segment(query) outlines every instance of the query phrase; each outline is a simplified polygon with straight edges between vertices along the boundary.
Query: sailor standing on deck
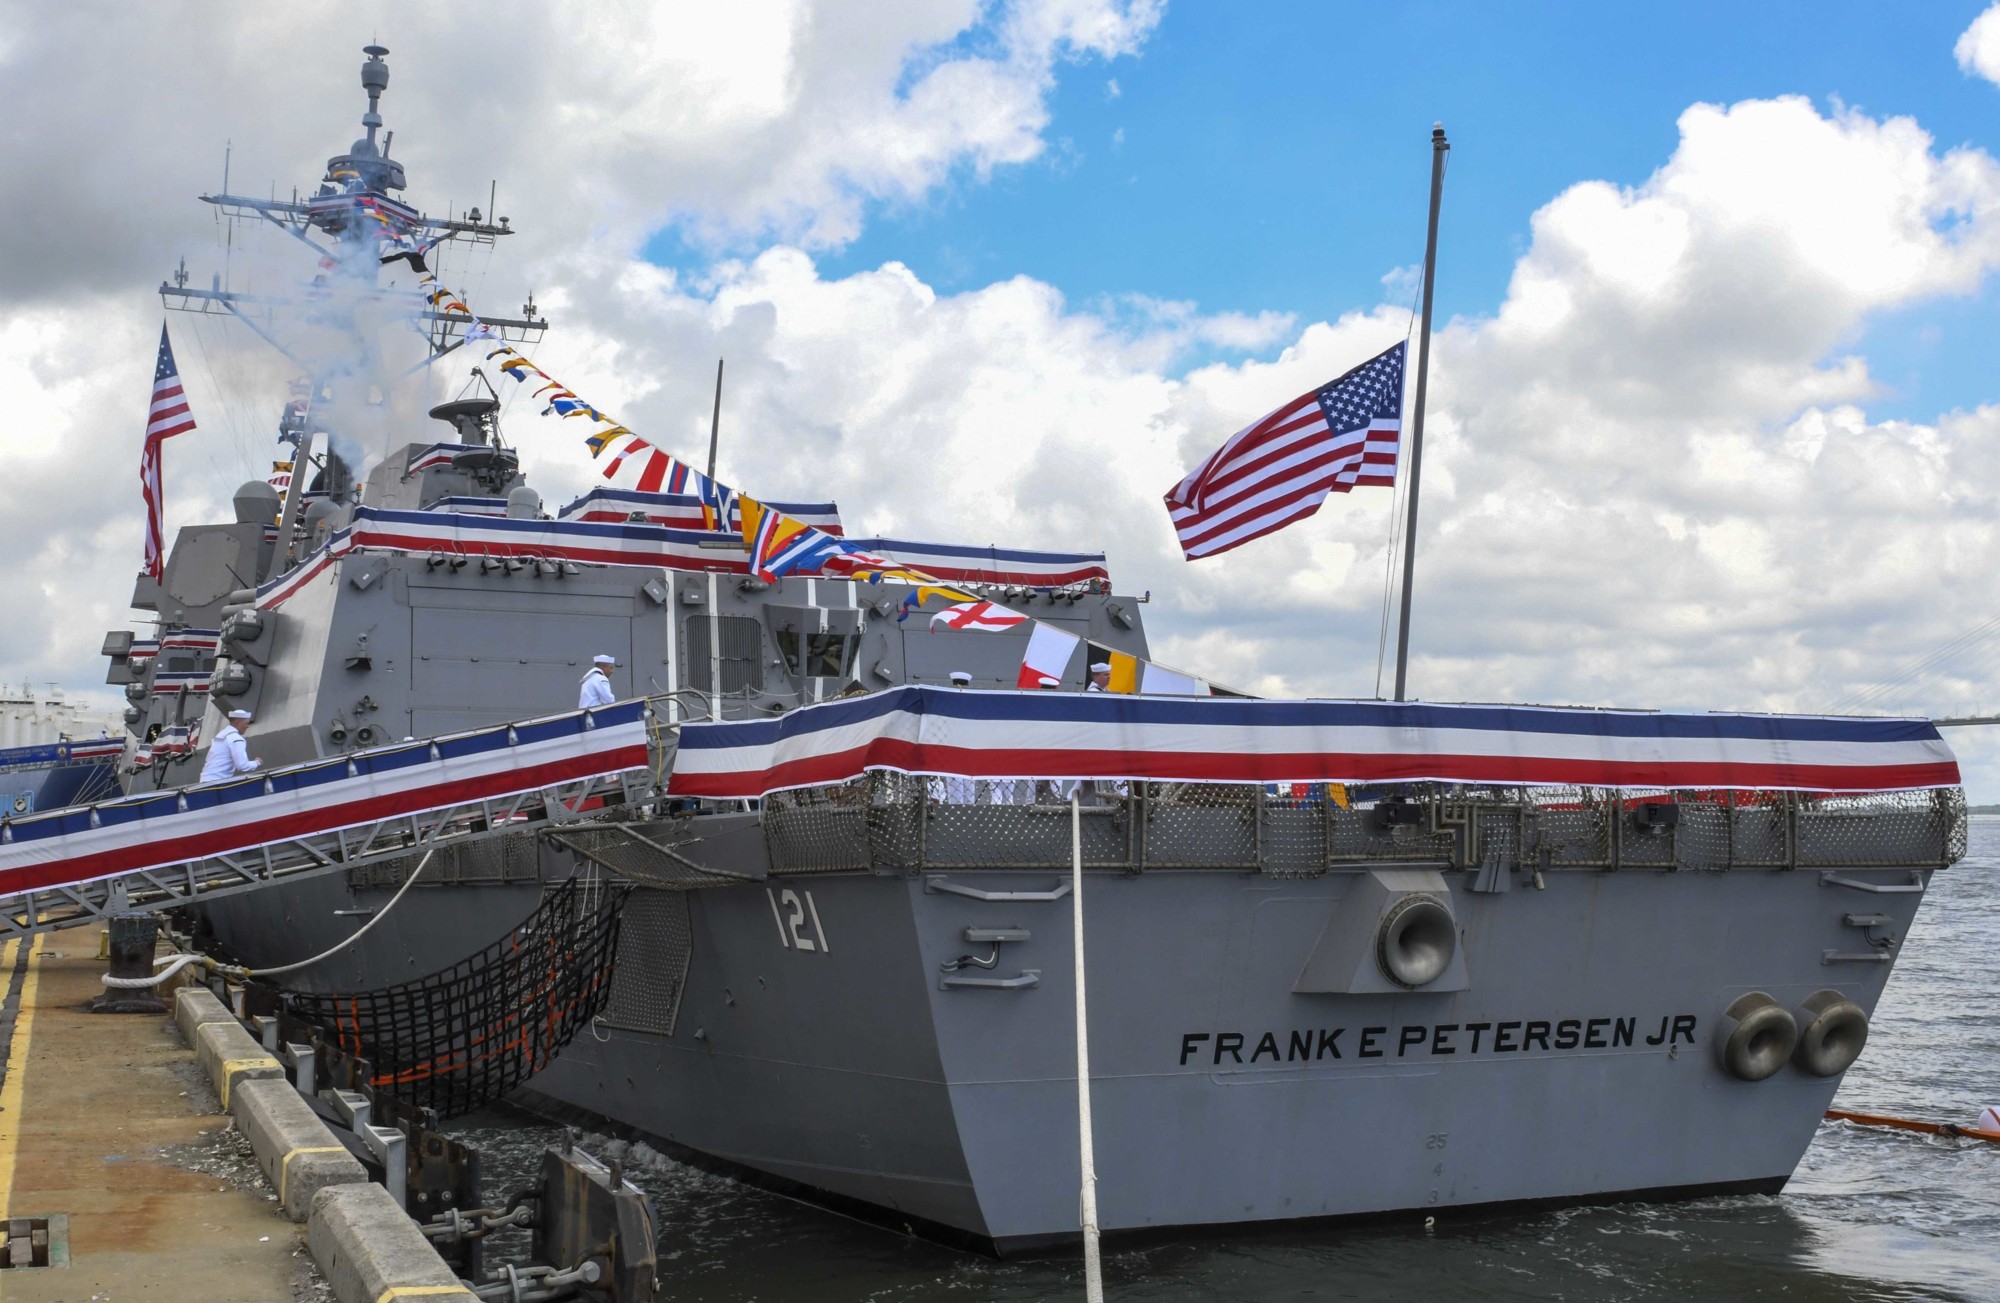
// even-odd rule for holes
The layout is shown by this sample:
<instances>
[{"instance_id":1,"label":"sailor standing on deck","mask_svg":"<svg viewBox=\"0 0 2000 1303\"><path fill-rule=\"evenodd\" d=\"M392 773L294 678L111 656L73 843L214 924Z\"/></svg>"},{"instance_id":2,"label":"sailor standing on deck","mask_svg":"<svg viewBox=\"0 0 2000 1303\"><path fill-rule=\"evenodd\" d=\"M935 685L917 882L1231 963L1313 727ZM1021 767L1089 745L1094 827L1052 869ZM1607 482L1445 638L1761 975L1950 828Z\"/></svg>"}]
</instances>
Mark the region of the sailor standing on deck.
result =
<instances>
[{"instance_id":1,"label":"sailor standing on deck","mask_svg":"<svg viewBox=\"0 0 2000 1303\"><path fill-rule=\"evenodd\" d=\"M200 776L200 782L218 781L249 774L257 770L261 762L249 757L243 730L249 726L253 715L248 710L237 709L227 712L228 723L215 735Z\"/></svg>"},{"instance_id":2,"label":"sailor standing on deck","mask_svg":"<svg viewBox=\"0 0 2000 1303\"><path fill-rule=\"evenodd\" d=\"M1085 688L1085 692L1100 692L1107 691L1112 667L1109 662L1100 661L1089 665L1089 680Z\"/></svg>"},{"instance_id":3,"label":"sailor standing on deck","mask_svg":"<svg viewBox=\"0 0 2000 1303\"><path fill-rule=\"evenodd\" d=\"M615 658L608 654L599 654L593 658L593 667L582 679L579 700L579 709L612 705L616 698L608 677L608 670L617 666Z\"/></svg>"}]
</instances>

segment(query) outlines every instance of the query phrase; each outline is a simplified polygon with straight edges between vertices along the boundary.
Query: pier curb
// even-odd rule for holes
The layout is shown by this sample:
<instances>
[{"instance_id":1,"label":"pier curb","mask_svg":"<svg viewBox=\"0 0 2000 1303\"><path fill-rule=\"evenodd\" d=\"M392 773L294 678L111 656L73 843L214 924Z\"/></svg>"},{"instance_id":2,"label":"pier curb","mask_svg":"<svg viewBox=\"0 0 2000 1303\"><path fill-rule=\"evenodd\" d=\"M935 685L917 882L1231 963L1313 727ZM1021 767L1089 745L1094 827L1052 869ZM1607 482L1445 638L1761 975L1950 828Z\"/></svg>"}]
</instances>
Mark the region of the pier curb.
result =
<instances>
[{"instance_id":1,"label":"pier curb","mask_svg":"<svg viewBox=\"0 0 2000 1303\"><path fill-rule=\"evenodd\" d=\"M236 1023L234 1017L215 995L204 987L189 985L178 990L174 997L174 1020L191 1048L195 1046L199 1027L208 1023L223 1022Z\"/></svg>"},{"instance_id":2,"label":"pier curb","mask_svg":"<svg viewBox=\"0 0 2000 1303\"><path fill-rule=\"evenodd\" d=\"M477 1296L463 1286L421 1232L385 1189L373 1184L326 1186L313 1195L307 1233L310 1252L341 1303L377 1303L381 1300L421 1298L448 1303L478 1303Z\"/></svg>"},{"instance_id":3,"label":"pier curb","mask_svg":"<svg viewBox=\"0 0 2000 1303\"><path fill-rule=\"evenodd\" d=\"M368 1182L367 1170L337 1140L287 1080L238 1080L229 1109L249 1142L268 1181L277 1194L284 1214L294 1222L306 1221L315 1193L327 1186Z\"/></svg>"},{"instance_id":4,"label":"pier curb","mask_svg":"<svg viewBox=\"0 0 2000 1303\"><path fill-rule=\"evenodd\" d=\"M232 1084L248 1080L272 1079L285 1080L286 1074L283 1066L232 1019L226 1022L209 1022L200 1024L193 1039L198 1060L216 1090L224 1111L229 1111Z\"/></svg>"}]
</instances>

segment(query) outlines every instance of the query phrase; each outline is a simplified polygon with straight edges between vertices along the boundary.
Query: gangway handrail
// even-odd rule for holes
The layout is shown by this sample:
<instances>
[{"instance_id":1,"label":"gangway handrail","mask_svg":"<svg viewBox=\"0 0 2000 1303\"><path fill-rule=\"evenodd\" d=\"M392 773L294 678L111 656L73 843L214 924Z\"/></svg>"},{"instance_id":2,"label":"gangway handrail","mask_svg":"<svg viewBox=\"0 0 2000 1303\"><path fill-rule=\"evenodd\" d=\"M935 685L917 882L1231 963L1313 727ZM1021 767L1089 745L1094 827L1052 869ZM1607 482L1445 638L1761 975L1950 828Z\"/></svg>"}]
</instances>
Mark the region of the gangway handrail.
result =
<instances>
[{"instance_id":1,"label":"gangway handrail","mask_svg":"<svg viewBox=\"0 0 2000 1303\"><path fill-rule=\"evenodd\" d=\"M610 705L517 721L276 767L244 778L144 793L0 820L0 937L18 936L86 923L123 910L163 908L426 850L437 843L467 841L518 831L528 822L571 822L605 798L644 799L656 789L677 735L644 697Z\"/></svg>"}]
</instances>

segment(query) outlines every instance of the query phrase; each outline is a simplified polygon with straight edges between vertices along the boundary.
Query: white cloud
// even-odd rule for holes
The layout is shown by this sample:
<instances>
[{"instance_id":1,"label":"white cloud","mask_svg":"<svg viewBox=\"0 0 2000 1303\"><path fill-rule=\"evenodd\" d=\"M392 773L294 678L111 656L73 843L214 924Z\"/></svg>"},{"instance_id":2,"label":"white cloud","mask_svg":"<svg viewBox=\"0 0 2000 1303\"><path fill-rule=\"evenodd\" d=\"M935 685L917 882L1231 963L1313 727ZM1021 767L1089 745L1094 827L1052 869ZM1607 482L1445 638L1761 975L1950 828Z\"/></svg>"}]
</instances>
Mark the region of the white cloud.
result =
<instances>
[{"instance_id":1,"label":"white cloud","mask_svg":"<svg viewBox=\"0 0 2000 1303\"><path fill-rule=\"evenodd\" d=\"M1158 655L1257 691L1364 695L1373 689L1391 494L1336 498L1312 521L1198 566L1178 558L1159 494L1240 424L1404 336L1410 282L1392 271L1382 304L1318 323L1133 296L1079 304L1024 276L948 295L897 263L829 280L813 259L881 202L919 202L951 181L1045 153L1048 87L1067 62L1129 54L1159 17L1148 4L976 6L729 9L727 18L584 10L569 26L526 12L468 38L443 24L398 36L388 114L424 192L479 196L496 171L520 235L487 272L458 267L473 303L510 308L530 286L560 324L537 360L667 447L703 448L714 359L727 355L722 474L766 496L836 496L855 527L971 541L1107 548L1122 586L1154 592L1146 612ZM1541 208L1504 300L1491 314L1440 324L1435 350L1412 684L1424 696L1727 708L1817 708L1876 682L2000 608L2000 405L1905 424L1870 416L1874 385L1857 341L1873 315L1934 296L1971 293L2000 261L2000 165L1980 149L1939 150L1917 124L1781 99L1688 109L1675 152L1639 187L1579 182ZM0 435L14 473L0 487L19 562L0 589L15 618L0 636L0 676L88 680L100 629L118 622L137 547L136 495L101 488L129 477L153 326L132 292L183 247L151 230L193 180L181 141L238 132L237 177L293 176L359 108L345 38L284 38L294 107L257 122L276 93L277 20L239 33L213 64L218 85L146 120L112 76L72 93L104 96L104 117L0 144L9 175L50 176L69 219L7 231L0 371L20 414ZM212 509L265 452L276 400L226 404L234 362L210 331L207 363L188 358L203 432L171 448L169 494L187 518ZM545 495L557 501L590 482L572 426L515 411L509 425ZM1877 704L1938 711L2000 706L1978 648ZM658 268L634 256L646 232L678 219L734 254L689 272ZM36 11L0 79L26 101L22 58L71 31ZM1975 795L2000 796L2000 746L1970 739ZM1191 355L1279 352L1184 370ZM584 56L606 42L631 52L617 67ZM207 40L161 30L174 59ZM116 36L104 62L140 59ZM92 169L53 166L97 148Z\"/></svg>"},{"instance_id":2,"label":"white cloud","mask_svg":"<svg viewBox=\"0 0 2000 1303\"><path fill-rule=\"evenodd\" d=\"M230 245L194 192L220 189L224 141L233 141L232 191L288 194L360 130L359 46L374 35L391 48L392 82L382 107L421 204L485 207L489 178L501 178L499 212L516 215L518 231L489 270L483 254L447 263L450 281L488 312L509 313L533 288L560 323L568 311L580 330L553 338L542 360L630 402L649 391L630 362L649 351L615 341L614 330L664 277L634 259L641 241L670 222L715 247L748 247L775 234L817 249L852 239L871 204L919 202L960 175L977 178L1042 156L1048 96L1063 66L1132 55L1161 17L1157 0L886 0L859 7L767 0L717 7L639 3L491 6L480 12L371 3L330 12L64 7L0 0L0 85L22 128L0 140L0 171L33 180L35 203L20 204L0 235L1 375L11 399L0 442L10 472L0 488L11 565L0 586L12 618L0 633L0 673L91 683L101 629L123 623L139 541L134 467L156 315L147 291L185 255L199 285L226 265L246 285L284 239L241 234ZM272 355L220 324L175 316L175 339L201 428L169 446L166 475L171 522L224 516L233 485L266 469L285 374ZM675 353L670 367L706 367Z\"/></svg>"},{"instance_id":3,"label":"white cloud","mask_svg":"<svg viewBox=\"0 0 2000 1303\"><path fill-rule=\"evenodd\" d=\"M225 140L235 141L231 184L244 194L316 181L310 166L359 133L358 47L374 32L393 51L384 114L425 203L484 206L490 179L501 179L501 210L524 212L513 258L530 260L587 241L619 258L670 221L712 248L772 237L827 248L853 239L870 204L918 202L959 175L977 179L1042 156L1054 79L1065 64L1133 55L1160 19L1159 0L875 0L863 6L756 0L731 5L571 2L493 7L481 12L370 1L340 9L230 12L148 7L115 10L0 0L0 88L34 123L0 143L8 175L35 178L36 203L18 206L4 241L38 256L0 258L0 300L60 294L81 285L124 293L210 240L210 217L182 197L218 183Z\"/></svg>"},{"instance_id":4,"label":"white cloud","mask_svg":"<svg viewBox=\"0 0 2000 1303\"><path fill-rule=\"evenodd\" d=\"M1984 10L1960 36L1954 46L1954 54L1960 67L1968 75L1977 76L2000 84L2000 3Z\"/></svg>"}]
</instances>

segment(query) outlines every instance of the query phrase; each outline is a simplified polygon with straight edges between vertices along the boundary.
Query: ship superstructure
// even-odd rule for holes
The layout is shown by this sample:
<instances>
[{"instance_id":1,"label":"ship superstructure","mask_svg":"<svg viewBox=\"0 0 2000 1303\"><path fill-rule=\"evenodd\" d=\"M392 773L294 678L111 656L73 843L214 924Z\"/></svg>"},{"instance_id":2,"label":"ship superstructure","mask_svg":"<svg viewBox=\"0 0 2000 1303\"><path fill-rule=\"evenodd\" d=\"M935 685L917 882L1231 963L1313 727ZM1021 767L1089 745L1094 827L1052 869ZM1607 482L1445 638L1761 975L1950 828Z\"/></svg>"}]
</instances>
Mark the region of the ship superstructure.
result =
<instances>
[{"instance_id":1,"label":"ship superstructure","mask_svg":"<svg viewBox=\"0 0 2000 1303\"><path fill-rule=\"evenodd\" d=\"M553 505L525 481L484 375L365 462L353 430L372 417L367 358L342 372L308 371L288 487L243 485L233 521L182 528L159 586L142 580L133 603L160 621L156 639L113 634L111 680L128 685L128 786L186 787L224 708L254 709L258 756L278 766L571 709L594 654L615 657L614 688L681 737L664 789L605 826L530 828L441 855L367 936L297 979L317 992L368 990L444 968L493 941L571 876L629 882L609 1008L528 1090L532 1104L611 1120L725 1169L890 1221L1008 1251L1078 1234L1070 866L1079 853L1090 884L1091 1043L1103 1225L1114 1231L1562 1200L1782 1188L1855 1054L1930 876L1963 852L1965 814L1949 754L1926 724L1089 694L1076 656L1048 692L1017 690L1027 630L975 633L908 618L911 585L806 572L759 579L738 529L691 495L608 487ZM328 278L302 311L356 329L375 305L400 303L438 359L460 348L473 317L380 285L380 269L453 238L498 240L506 220L432 220L394 196L407 179L377 135L386 50L368 47L366 136L331 161L317 193L280 204L216 196L315 245ZM1144 599L1116 589L1104 555L870 538L865 548L1118 656L1145 657ZM213 943L260 966L320 952L388 904L414 860L235 895L202 908ZM267 302L179 283L169 299L234 315L284 349L287 323ZM844 538L836 503L769 504ZM1875 745L1929 759L1856 779ZM516 340L543 328L533 311L490 326ZM1518 767L1462 767L1467 758L1524 758Z\"/></svg>"}]
</instances>

